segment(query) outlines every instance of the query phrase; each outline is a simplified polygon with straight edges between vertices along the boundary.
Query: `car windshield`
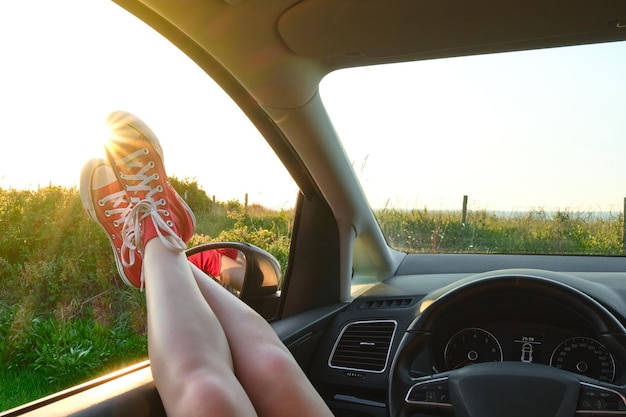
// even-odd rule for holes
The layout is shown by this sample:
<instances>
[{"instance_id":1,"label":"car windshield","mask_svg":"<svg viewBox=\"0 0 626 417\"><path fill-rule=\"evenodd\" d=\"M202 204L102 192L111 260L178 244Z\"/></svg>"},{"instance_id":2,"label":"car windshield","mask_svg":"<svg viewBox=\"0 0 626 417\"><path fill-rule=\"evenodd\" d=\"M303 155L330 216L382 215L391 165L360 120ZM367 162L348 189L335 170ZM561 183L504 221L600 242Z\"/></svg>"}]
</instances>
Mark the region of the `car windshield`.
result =
<instances>
[{"instance_id":1,"label":"car windshield","mask_svg":"<svg viewBox=\"0 0 626 417\"><path fill-rule=\"evenodd\" d=\"M624 249L622 212L626 201L626 170L622 169L626 146L622 102L626 94L626 42L435 60L343 70L331 74L322 81L320 93L352 164L389 244L399 250L411 252L544 253L620 255Z\"/></svg>"}]
</instances>

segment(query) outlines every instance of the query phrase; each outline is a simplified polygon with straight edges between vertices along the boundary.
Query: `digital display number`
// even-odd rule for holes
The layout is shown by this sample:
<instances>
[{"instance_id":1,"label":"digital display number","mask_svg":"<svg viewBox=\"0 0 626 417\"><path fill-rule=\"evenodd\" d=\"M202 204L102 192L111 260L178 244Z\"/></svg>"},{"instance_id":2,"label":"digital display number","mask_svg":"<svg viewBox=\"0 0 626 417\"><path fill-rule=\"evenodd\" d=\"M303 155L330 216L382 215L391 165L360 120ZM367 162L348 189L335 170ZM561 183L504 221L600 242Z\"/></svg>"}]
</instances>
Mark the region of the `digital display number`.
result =
<instances>
[{"instance_id":1,"label":"digital display number","mask_svg":"<svg viewBox=\"0 0 626 417\"><path fill-rule=\"evenodd\" d=\"M522 335L521 336L514 338L513 360L526 363L541 362L541 351L542 343L536 336Z\"/></svg>"}]
</instances>

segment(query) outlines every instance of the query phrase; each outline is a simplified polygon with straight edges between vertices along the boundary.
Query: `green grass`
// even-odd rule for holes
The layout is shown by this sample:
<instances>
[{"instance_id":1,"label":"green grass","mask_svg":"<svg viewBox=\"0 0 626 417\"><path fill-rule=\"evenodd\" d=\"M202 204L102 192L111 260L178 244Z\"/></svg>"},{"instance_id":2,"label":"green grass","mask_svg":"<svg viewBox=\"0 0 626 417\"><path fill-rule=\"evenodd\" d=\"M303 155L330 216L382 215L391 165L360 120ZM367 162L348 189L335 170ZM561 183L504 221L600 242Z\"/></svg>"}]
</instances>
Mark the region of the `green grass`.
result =
<instances>
[{"instance_id":1,"label":"green grass","mask_svg":"<svg viewBox=\"0 0 626 417\"><path fill-rule=\"evenodd\" d=\"M145 357L139 357L134 360L131 358L121 360L110 366L104 366L86 377L68 378L63 380L51 381L41 374L29 367L12 368L0 369L0 376L0 412L8 410L39 399L76 385L131 365L138 362Z\"/></svg>"},{"instance_id":2,"label":"green grass","mask_svg":"<svg viewBox=\"0 0 626 417\"><path fill-rule=\"evenodd\" d=\"M65 388L64 384L51 384L36 373L29 369L25 369L9 368L0 370L0 384L3 388L0 392L0 411L7 410L29 402Z\"/></svg>"},{"instance_id":3,"label":"green grass","mask_svg":"<svg viewBox=\"0 0 626 417\"><path fill-rule=\"evenodd\" d=\"M464 225L461 221L461 214L456 212L430 212L426 210L392 210L388 209L375 212L390 245L404 251L416 253L478 253L555 254L622 255L624 251L623 244L623 218L622 213L597 215L597 213L560 211L549 213L539 210L526 213L495 214L484 211L470 212Z\"/></svg>"},{"instance_id":4,"label":"green grass","mask_svg":"<svg viewBox=\"0 0 626 417\"><path fill-rule=\"evenodd\" d=\"M2 304L0 308L0 358L3 366L0 370L0 410L5 410L90 379L121 367L125 364L135 362L147 357L147 343L145 330L136 328L138 323L132 318L129 312L121 313L111 322L102 322L94 316L93 311L89 309L74 317L34 316L21 306Z\"/></svg>"}]
</instances>

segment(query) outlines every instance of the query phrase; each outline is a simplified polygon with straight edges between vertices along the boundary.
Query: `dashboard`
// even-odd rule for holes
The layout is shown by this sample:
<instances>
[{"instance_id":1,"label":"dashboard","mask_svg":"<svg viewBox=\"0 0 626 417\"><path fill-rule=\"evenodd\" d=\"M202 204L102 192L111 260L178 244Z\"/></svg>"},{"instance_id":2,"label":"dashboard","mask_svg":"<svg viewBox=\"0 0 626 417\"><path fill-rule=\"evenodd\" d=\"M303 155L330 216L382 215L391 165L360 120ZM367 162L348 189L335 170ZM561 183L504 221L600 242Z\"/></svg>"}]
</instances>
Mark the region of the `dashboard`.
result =
<instances>
[{"instance_id":1,"label":"dashboard","mask_svg":"<svg viewBox=\"0 0 626 417\"><path fill-rule=\"evenodd\" d=\"M623 324L625 310L623 277L597 280L548 271L522 270L503 270L463 277L453 275L435 277L439 280L411 281L409 277L396 277L375 287L353 301L344 311L337 315L327 334L332 336L322 344L312 374L319 389L331 396L330 403L340 410L340 401L363 404L370 416L385 416L385 408L418 404L423 407L424 402L410 400L417 384L423 384L424 390L434 379L444 382L442 398L448 398L447 377L462 369L470 369L480 364L493 363L512 364L525 372L553 369L575 375L581 391L593 396L611 395L612 412L626 415L626 395L621 388L626 382L626 330ZM352 324L396 322L396 332L389 334L388 361L382 372L370 373L356 367L332 367L332 355L340 341L340 337ZM361 345L373 346L369 339L359 336ZM590 405L604 412L607 402ZM585 402L579 402L576 409L579 414ZM407 379L403 384L394 383L399 377ZM428 409L418 408L418 412L430 414ZM356 346L355 357L363 355Z\"/></svg>"}]
</instances>

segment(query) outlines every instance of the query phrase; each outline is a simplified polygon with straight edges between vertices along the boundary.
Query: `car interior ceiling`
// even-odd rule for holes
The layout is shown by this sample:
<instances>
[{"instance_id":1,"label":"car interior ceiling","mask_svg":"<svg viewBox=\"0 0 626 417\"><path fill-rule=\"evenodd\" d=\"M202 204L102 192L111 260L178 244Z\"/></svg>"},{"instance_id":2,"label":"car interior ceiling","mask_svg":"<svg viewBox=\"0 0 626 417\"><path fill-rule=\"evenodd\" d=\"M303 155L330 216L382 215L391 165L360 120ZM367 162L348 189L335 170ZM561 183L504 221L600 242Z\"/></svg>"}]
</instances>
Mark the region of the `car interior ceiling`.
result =
<instances>
[{"instance_id":1,"label":"car interior ceiling","mask_svg":"<svg viewBox=\"0 0 626 417\"><path fill-rule=\"evenodd\" d=\"M230 69L261 105L280 108L297 107L310 99L323 75L335 69L355 66L467 55L620 40L626 38L622 29L626 16L623 3L613 0L604 0L591 3L581 0L566 2L567 13L563 13L564 2L537 0L511 5L494 0L468 3L464 6L448 2L408 2L400 0L381 2L373 0L343 1L339 8L334 0L290 2L273 2L269 5L243 1L237 8L221 2L198 2L189 6L197 9L196 22L184 11L162 1L139 2L119 0L117 2L153 25L162 11L170 18L169 25L174 25L192 41L211 53L221 64ZM272 53L283 58L273 61L273 71L263 71L253 59L256 50L274 44ZM264 81L274 89L254 89L260 72L269 78ZM244 30L235 22L243 20L257 22ZM203 16L220 15L219 26ZM180 44L181 39L169 39L184 50L191 45ZM236 43L239 48L227 48L230 42ZM303 66L309 66L308 71L296 71ZM393 22L394 30L389 30L389 22ZM168 30L166 37L175 33Z\"/></svg>"}]
</instances>

